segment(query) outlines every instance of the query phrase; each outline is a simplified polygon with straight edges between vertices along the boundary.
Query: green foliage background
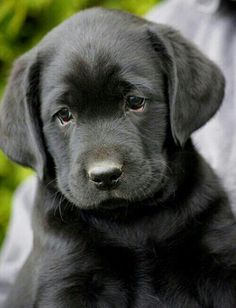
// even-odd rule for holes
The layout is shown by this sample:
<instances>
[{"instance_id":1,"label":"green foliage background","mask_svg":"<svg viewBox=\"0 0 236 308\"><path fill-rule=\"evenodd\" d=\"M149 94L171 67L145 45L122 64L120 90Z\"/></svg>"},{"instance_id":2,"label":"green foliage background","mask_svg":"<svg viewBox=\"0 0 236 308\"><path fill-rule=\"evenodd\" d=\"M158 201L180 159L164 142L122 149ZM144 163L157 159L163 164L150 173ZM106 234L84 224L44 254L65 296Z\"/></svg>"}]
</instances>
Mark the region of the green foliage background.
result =
<instances>
[{"instance_id":1,"label":"green foliage background","mask_svg":"<svg viewBox=\"0 0 236 308\"><path fill-rule=\"evenodd\" d=\"M3 95L4 89L11 65L15 58L33 46L52 28L74 13L86 8L94 6L102 6L110 8L117 8L126 10L139 15L143 15L156 4L159 0L92 0L0 0L0 97ZM23 168L14 164L7 159L0 150L0 245L4 237L6 228L8 223L11 209L12 194L16 188L28 175L32 174L32 171Z\"/></svg>"}]
</instances>

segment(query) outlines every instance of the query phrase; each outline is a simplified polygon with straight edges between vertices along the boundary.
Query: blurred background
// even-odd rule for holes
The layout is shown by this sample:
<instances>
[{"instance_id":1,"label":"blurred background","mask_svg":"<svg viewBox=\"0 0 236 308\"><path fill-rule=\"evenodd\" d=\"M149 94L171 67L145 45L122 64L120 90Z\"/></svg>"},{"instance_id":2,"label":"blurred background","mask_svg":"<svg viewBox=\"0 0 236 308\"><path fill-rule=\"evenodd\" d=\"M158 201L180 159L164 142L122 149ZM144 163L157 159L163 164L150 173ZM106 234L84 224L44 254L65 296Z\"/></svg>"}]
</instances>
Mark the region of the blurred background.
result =
<instances>
[{"instance_id":1,"label":"blurred background","mask_svg":"<svg viewBox=\"0 0 236 308\"><path fill-rule=\"evenodd\" d=\"M143 15L151 9L156 4L162 0L147 0L143 1L137 0L46 0L0 0L0 98L2 97L11 66L15 58L31 48L52 28L68 17L82 9L88 8L94 6L101 6L109 8L116 8L125 10L139 15ZM13 194L17 186L28 176L33 173L31 170L23 168L9 161L0 150L0 246L3 240L10 215L12 199Z\"/></svg>"}]
</instances>

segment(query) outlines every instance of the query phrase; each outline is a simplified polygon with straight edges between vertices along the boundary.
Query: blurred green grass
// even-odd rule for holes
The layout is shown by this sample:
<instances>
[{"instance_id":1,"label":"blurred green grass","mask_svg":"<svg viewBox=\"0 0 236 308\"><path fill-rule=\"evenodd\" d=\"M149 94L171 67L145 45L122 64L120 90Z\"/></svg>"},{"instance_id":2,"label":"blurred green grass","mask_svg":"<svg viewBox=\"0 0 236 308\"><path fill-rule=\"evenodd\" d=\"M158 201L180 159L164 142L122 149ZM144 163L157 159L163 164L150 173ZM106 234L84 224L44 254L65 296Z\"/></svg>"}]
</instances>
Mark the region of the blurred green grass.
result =
<instances>
[{"instance_id":1,"label":"blurred green grass","mask_svg":"<svg viewBox=\"0 0 236 308\"><path fill-rule=\"evenodd\" d=\"M3 94L4 90L11 65L14 59L32 47L52 28L68 17L82 9L95 6L101 6L109 8L116 8L125 10L139 15L143 15L161 0L146 0L144 1L136 0L55 0L0 0L0 92L0 98ZM32 174L31 170L23 168L9 161L0 150L0 245L4 238L11 211L12 196L16 188L28 175Z\"/></svg>"}]
</instances>

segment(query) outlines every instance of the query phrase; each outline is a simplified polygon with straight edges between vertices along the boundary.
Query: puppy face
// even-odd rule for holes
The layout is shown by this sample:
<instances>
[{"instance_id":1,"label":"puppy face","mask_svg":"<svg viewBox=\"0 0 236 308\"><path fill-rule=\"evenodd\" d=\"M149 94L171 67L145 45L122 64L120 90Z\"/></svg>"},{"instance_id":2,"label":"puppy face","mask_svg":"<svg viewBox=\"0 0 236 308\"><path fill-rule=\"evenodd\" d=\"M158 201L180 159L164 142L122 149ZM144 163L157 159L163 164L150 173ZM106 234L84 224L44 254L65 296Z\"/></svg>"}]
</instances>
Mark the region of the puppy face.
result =
<instances>
[{"instance_id":1,"label":"puppy face","mask_svg":"<svg viewBox=\"0 0 236 308\"><path fill-rule=\"evenodd\" d=\"M91 25L85 25L82 21L79 33L72 33L69 40L74 41L72 50L71 44L57 46L59 51L48 64L42 75L41 90L41 110L44 134L49 151L55 162L57 180L60 191L72 202L84 208L98 206L104 201L117 198L131 201L144 198L157 191L164 177L166 168L164 142L166 137L167 121L167 105L164 89L164 74L150 43L148 44L146 34L124 29L110 33L105 24L94 33Z\"/></svg>"},{"instance_id":2,"label":"puppy face","mask_svg":"<svg viewBox=\"0 0 236 308\"><path fill-rule=\"evenodd\" d=\"M35 49L17 61L4 100L1 116L0 128L2 132L1 147L13 160L36 169L43 181L48 171L48 156L52 158L51 168L55 168L57 188L70 202L82 208L90 208L115 204L107 201L123 199L130 202L143 199L151 196L164 186L168 178L166 173L168 168L167 145L171 139L178 150L183 149L186 141L194 130L200 127L216 112L223 98L224 80L218 68L180 35L168 27L149 23L144 20L122 12L99 9L92 9L76 15L52 31Z\"/></svg>"}]
</instances>

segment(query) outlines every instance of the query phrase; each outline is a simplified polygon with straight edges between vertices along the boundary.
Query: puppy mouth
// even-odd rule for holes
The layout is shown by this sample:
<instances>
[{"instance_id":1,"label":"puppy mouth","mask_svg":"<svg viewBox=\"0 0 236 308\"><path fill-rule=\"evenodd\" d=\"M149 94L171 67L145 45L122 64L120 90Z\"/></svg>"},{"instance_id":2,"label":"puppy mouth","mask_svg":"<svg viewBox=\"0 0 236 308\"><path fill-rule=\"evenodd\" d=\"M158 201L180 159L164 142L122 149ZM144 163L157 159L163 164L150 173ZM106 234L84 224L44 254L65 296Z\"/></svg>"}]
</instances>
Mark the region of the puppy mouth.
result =
<instances>
[{"instance_id":1,"label":"puppy mouth","mask_svg":"<svg viewBox=\"0 0 236 308\"><path fill-rule=\"evenodd\" d=\"M67 187L59 188L64 196L75 206L82 209L98 209L102 207L107 209L113 207L119 207L121 204L128 203L126 196L118 189L118 183L110 188L105 187L95 188L91 197L91 192L83 194L78 194L79 190L78 187L71 187L68 184Z\"/></svg>"},{"instance_id":2,"label":"puppy mouth","mask_svg":"<svg viewBox=\"0 0 236 308\"><path fill-rule=\"evenodd\" d=\"M105 209L112 209L122 207L124 207L130 204L131 202L130 198L124 193L123 193L118 189L118 185L109 190L105 189L101 191L103 194L103 196L98 197L99 195L99 190L97 193L97 197L95 202L91 202L89 205L85 205L83 206L88 208Z\"/></svg>"},{"instance_id":3,"label":"puppy mouth","mask_svg":"<svg viewBox=\"0 0 236 308\"><path fill-rule=\"evenodd\" d=\"M66 190L61 187L68 199L70 201L77 207L83 209L111 209L113 208L130 206L131 203L136 203L145 199L152 197L154 193L158 191L162 185L164 171L159 172L159 177L154 182L153 179L152 172L146 173L142 173L142 176L133 178L125 176L125 172L114 179L109 178L109 184L103 178L102 180L95 177L91 179L86 178L86 182L82 182L80 186L78 181L68 181L66 185L67 189Z\"/></svg>"},{"instance_id":4,"label":"puppy mouth","mask_svg":"<svg viewBox=\"0 0 236 308\"><path fill-rule=\"evenodd\" d=\"M90 194L80 196L70 190L67 197L75 206L85 210L86 209L98 209L96 210L102 209L107 210L124 207L129 207L134 203L139 202L145 199L152 197L153 193L151 188L150 190L150 185L147 184L143 187L139 189L138 188L132 193L128 190L120 189L119 183L117 186L110 189L95 189L92 198ZM67 192L68 194L68 189Z\"/></svg>"}]
</instances>

